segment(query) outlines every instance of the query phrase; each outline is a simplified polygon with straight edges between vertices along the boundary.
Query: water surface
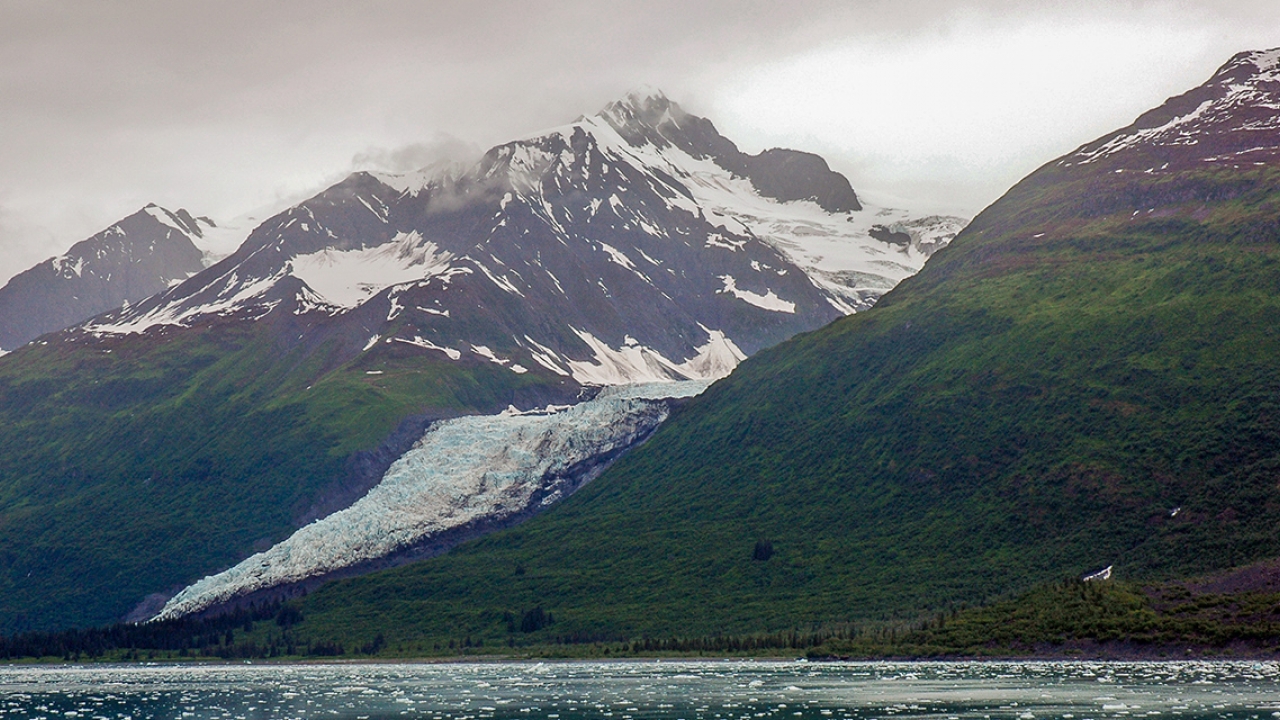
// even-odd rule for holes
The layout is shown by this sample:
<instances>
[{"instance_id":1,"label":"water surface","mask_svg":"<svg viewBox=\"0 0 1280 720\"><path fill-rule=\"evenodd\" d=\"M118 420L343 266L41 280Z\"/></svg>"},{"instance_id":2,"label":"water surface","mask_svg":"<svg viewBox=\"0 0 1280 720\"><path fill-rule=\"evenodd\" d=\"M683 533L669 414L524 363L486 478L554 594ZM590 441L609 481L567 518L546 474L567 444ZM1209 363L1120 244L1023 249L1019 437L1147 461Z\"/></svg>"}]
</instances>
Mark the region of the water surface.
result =
<instances>
[{"instance_id":1,"label":"water surface","mask_svg":"<svg viewBox=\"0 0 1280 720\"><path fill-rule=\"evenodd\" d=\"M1171 663L923 663L681 662L602 662L446 664L252 665L0 667L0 718L129 718L431 718L435 720L546 719L794 720L937 718L1100 720L1104 718L1280 718L1280 664L1207 662Z\"/></svg>"}]
</instances>

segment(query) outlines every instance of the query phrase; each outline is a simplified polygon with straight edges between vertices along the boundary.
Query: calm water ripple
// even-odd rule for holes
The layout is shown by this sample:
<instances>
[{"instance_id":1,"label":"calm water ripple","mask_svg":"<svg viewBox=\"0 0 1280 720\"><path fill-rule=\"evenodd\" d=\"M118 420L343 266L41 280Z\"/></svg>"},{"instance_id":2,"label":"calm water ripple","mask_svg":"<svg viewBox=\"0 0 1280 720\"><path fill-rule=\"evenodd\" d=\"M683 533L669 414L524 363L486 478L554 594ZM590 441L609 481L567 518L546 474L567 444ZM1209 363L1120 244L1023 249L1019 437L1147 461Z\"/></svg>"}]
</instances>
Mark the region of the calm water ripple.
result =
<instances>
[{"instance_id":1,"label":"calm water ripple","mask_svg":"<svg viewBox=\"0 0 1280 720\"><path fill-rule=\"evenodd\" d=\"M1054 662L976 663L651 662L322 665L168 665L144 666L0 667L0 720L15 718L143 720L151 718L430 718L434 720L492 720L547 718L551 720L805 720L951 718L1007 720L1135 718L1280 718L1280 664L1243 662L1127 663Z\"/></svg>"}]
</instances>

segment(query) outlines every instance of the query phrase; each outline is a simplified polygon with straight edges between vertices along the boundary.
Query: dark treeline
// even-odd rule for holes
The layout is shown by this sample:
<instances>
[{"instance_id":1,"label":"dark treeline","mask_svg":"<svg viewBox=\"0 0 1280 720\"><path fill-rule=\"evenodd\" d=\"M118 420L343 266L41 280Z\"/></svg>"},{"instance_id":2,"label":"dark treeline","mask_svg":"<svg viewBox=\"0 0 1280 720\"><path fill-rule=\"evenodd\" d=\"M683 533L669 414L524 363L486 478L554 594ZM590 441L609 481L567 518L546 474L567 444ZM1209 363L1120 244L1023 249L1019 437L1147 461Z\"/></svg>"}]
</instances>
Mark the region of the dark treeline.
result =
<instances>
[{"instance_id":1,"label":"dark treeline","mask_svg":"<svg viewBox=\"0 0 1280 720\"><path fill-rule=\"evenodd\" d=\"M742 636L723 636L657 639L646 639L624 644L624 648L635 654L661 652L685 652L736 653L763 650L801 650L816 647L833 640L848 640L854 638L854 630L848 629L805 632L798 631Z\"/></svg>"},{"instance_id":2,"label":"dark treeline","mask_svg":"<svg viewBox=\"0 0 1280 720\"><path fill-rule=\"evenodd\" d=\"M135 660L151 659L157 656L240 658L262 658L303 655L341 655L343 648L335 643L297 643L288 630L302 619L301 612L294 606L277 602L243 608L212 618L187 618L139 624L118 624L100 628L76 629L57 632L29 632L10 637L0 636L0 659L37 658L60 658L64 660L98 659L109 656L116 659ZM236 638L254 632L255 624L268 622L276 631L257 634L267 639L255 640Z\"/></svg>"},{"instance_id":3,"label":"dark treeline","mask_svg":"<svg viewBox=\"0 0 1280 720\"><path fill-rule=\"evenodd\" d=\"M1234 652L1270 656L1280 655L1280 593L1271 588L1225 594L1198 592L1178 583L1142 586L1119 582L1084 582L1074 578L1040 585L1021 595L978 607L952 607L929 618L864 625L842 624L768 633L733 635L631 638L562 627L554 614L543 607L503 614L505 634L389 641L380 633L371 639L350 636L316 637L305 632L303 613L296 604L274 603L244 608L213 618L189 618L144 624L0 637L0 660L40 659L128 661L183 658L252 659L391 655L395 656L508 653L557 656L589 656L802 654L815 659L898 657L1013 657L1030 653L1051 655L1084 652L1130 656Z\"/></svg>"},{"instance_id":4,"label":"dark treeline","mask_svg":"<svg viewBox=\"0 0 1280 720\"><path fill-rule=\"evenodd\" d=\"M181 658L264 659L284 657L338 657L348 655L378 655L388 647L381 633L369 643L346 646L339 641L296 638L292 627L302 621L302 614L295 605L274 603L243 608L213 618L189 618L141 624L119 624L107 627L50 632L34 632L0 638L0 660L58 658L66 661L101 660L138 661ZM520 648L537 652L537 648L594 646L604 654L707 653L728 654L775 650L805 650L833 640L849 640L863 634L850 628L733 636L654 638L624 640L577 632L548 635L518 643L512 633L505 643L490 643L489 648ZM533 632L555 619L539 607L521 617L511 617L512 631ZM435 652L471 651L486 648L484 640L468 638L435 643Z\"/></svg>"}]
</instances>

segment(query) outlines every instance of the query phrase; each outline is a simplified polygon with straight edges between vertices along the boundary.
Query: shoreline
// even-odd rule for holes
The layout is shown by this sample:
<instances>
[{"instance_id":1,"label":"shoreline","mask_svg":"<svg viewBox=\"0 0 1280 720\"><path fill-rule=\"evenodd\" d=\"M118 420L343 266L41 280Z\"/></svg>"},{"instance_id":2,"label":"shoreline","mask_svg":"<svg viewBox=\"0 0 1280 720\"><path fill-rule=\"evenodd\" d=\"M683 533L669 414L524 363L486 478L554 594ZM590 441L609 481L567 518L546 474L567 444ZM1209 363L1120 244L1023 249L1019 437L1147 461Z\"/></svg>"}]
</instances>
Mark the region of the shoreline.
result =
<instances>
[{"instance_id":1,"label":"shoreline","mask_svg":"<svg viewBox=\"0 0 1280 720\"><path fill-rule=\"evenodd\" d=\"M332 658L264 658L235 660L219 658L179 657L149 660L104 659L100 660L50 661L43 659L19 659L0 662L0 668L42 667L57 668L80 667L152 667L335 666L420 665L590 664L661 663L746 663L827 666L893 664L1016 664L1051 663L1180 664L1214 662L1243 663L1280 663L1280 652L1245 654L1217 654L1199 653L1175 657L1153 653L1132 652L1128 654L1090 655L1066 653L1057 654L1045 653L1023 655L857 656L708 655L678 654L618 656L511 655L493 654L437 656Z\"/></svg>"}]
</instances>

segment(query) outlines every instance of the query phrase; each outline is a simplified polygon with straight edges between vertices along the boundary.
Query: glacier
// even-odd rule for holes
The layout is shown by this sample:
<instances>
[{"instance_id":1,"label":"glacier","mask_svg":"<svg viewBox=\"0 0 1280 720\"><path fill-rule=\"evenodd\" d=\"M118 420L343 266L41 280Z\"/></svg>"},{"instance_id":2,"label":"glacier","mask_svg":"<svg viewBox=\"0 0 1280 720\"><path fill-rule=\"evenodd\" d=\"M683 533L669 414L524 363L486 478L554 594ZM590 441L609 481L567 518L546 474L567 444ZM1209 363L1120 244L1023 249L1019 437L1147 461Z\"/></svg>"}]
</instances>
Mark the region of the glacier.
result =
<instances>
[{"instance_id":1,"label":"glacier","mask_svg":"<svg viewBox=\"0 0 1280 720\"><path fill-rule=\"evenodd\" d=\"M375 487L352 505L300 528L284 541L224 571L199 580L169 600L151 620L173 619L260 597L274 590L435 555L480 531L512 524L556 502L593 478L624 451L647 438L670 414L670 399L695 396L710 384L710 380L634 384L603 388L595 398L574 405L520 413L514 407L496 415L463 417L439 422L427 430L414 447L394 463Z\"/></svg>"}]
</instances>

